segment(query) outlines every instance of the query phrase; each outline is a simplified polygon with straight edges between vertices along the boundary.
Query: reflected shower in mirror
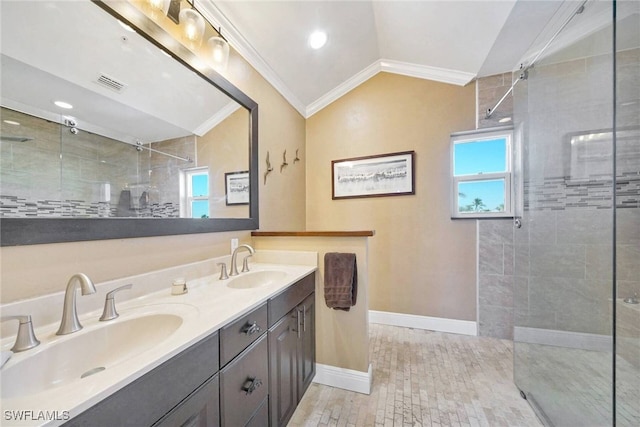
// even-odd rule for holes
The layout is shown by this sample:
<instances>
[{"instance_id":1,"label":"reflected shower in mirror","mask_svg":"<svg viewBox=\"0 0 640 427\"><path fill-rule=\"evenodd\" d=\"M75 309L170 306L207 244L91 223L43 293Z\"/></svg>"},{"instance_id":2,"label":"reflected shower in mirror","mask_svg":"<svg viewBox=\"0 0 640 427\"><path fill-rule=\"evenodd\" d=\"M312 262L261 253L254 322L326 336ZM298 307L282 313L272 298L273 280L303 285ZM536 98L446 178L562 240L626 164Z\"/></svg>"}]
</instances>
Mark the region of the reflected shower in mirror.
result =
<instances>
[{"instance_id":1,"label":"reflected shower in mirror","mask_svg":"<svg viewBox=\"0 0 640 427\"><path fill-rule=\"evenodd\" d=\"M148 41L90 3L55 2L51 8L35 2L23 2L6 9L6 13L29 16L34 23L27 28L16 19L4 18L2 24L11 26L11 38L2 38L2 116L4 120L2 128L2 196L4 217L99 217L203 218L249 217L248 206L225 208L224 173L249 169L249 113L233 100L159 50L149 45ZM205 194L189 180L194 169L209 177L210 183ZM78 38L78 32L86 31L93 35L86 42ZM50 17L52 10L64 17L64 25ZM30 141L10 141L24 134ZM56 105L55 101L63 101L73 108ZM92 54L98 47L101 52L99 58Z\"/></svg>"},{"instance_id":2,"label":"reflected shower in mirror","mask_svg":"<svg viewBox=\"0 0 640 427\"><path fill-rule=\"evenodd\" d=\"M253 185L256 166L252 160L257 154L257 104L210 68L196 67L198 57L142 13L125 2L11 2L3 6L1 58L1 134L0 211L3 245L250 229L257 228L257 185ZM247 171L251 185L247 191L251 203L227 204L227 174ZM56 229L55 236L24 235L21 228L45 227L39 219L54 220L62 218L68 221L48 222L45 229ZM89 219L100 219L105 231L92 235ZM176 218L198 218L198 224L185 219L180 222L168 221ZM23 25L23 16L29 16L30 25ZM117 224L107 225L110 219L119 219ZM28 224L17 220L35 219ZM162 220L156 224L151 218Z\"/></svg>"}]
</instances>

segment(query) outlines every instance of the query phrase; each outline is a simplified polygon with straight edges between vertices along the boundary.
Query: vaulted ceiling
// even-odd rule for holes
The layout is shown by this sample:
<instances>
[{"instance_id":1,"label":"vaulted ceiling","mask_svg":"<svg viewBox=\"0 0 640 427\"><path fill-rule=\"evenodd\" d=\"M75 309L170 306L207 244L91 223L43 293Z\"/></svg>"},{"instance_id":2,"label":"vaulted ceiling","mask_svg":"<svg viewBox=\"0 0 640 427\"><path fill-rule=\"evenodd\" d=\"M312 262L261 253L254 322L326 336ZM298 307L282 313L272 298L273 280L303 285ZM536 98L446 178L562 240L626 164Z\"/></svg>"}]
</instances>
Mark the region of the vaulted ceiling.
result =
<instances>
[{"instance_id":1,"label":"vaulted ceiling","mask_svg":"<svg viewBox=\"0 0 640 427\"><path fill-rule=\"evenodd\" d=\"M465 86L476 77L511 71L535 38L560 6L561 1L504 0L492 1L477 0L353 1L230 1L200 0L195 3L222 31L232 44L261 74L267 78L304 117L309 116L379 72L385 71ZM314 50L309 47L308 37L316 29L327 33L327 43L322 49Z\"/></svg>"}]
</instances>

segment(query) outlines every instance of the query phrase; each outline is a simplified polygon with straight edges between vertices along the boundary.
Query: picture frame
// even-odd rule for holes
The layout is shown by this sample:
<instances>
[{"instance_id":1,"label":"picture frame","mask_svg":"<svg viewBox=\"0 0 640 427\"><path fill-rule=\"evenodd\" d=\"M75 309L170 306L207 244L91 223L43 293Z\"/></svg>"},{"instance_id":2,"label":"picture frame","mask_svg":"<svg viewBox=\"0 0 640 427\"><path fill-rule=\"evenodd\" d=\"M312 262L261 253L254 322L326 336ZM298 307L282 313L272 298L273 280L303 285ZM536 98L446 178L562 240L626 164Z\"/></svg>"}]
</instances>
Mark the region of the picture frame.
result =
<instances>
[{"instance_id":1,"label":"picture frame","mask_svg":"<svg viewBox=\"0 0 640 427\"><path fill-rule=\"evenodd\" d=\"M238 171L236 172L231 172L225 173L225 186L226 204L227 206L234 205L248 205L250 198L250 190L249 171Z\"/></svg>"},{"instance_id":2,"label":"picture frame","mask_svg":"<svg viewBox=\"0 0 640 427\"><path fill-rule=\"evenodd\" d=\"M415 151L410 151L336 160L332 160L332 200L340 199L410 195L415 194Z\"/></svg>"}]
</instances>

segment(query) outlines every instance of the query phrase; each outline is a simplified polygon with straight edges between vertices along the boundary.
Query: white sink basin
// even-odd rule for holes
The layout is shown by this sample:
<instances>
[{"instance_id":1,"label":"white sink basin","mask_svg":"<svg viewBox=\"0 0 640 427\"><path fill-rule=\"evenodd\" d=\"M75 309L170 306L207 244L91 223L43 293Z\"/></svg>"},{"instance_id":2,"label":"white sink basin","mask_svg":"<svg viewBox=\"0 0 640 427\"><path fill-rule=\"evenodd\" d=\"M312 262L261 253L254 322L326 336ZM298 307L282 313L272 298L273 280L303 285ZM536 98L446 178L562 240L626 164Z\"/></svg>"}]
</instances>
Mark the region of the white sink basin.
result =
<instances>
[{"instance_id":1,"label":"white sink basin","mask_svg":"<svg viewBox=\"0 0 640 427\"><path fill-rule=\"evenodd\" d=\"M178 314L152 313L142 316L105 322L64 337L42 348L35 348L33 356L21 360L14 365L6 366L2 369L2 382L1 395L2 399L16 398L37 393L58 387L96 375L108 375L109 368L141 353L159 344L173 334L183 324L183 318Z\"/></svg>"},{"instance_id":2,"label":"white sink basin","mask_svg":"<svg viewBox=\"0 0 640 427\"><path fill-rule=\"evenodd\" d=\"M248 289L262 287L284 279L287 275L287 273L283 271L271 270L264 270L262 271L258 271L243 273L236 277L231 279L227 284L228 287L236 289Z\"/></svg>"}]
</instances>

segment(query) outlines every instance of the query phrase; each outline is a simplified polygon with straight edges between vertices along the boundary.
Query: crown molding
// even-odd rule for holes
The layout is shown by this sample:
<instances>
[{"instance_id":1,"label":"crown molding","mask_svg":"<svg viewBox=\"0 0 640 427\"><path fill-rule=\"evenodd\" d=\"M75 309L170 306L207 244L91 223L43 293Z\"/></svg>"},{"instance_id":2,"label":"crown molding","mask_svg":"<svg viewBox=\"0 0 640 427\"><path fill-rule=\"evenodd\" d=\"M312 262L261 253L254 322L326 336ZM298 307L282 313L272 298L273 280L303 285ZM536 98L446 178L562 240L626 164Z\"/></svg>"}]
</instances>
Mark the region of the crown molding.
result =
<instances>
[{"instance_id":1,"label":"crown molding","mask_svg":"<svg viewBox=\"0 0 640 427\"><path fill-rule=\"evenodd\" d=\"M305 116L306 109L304 105L280 78L277 74L245 38L240 32L226 17L212 1L197 2L198 9L211 24L217 28L221 28L225 38L233 48L287 100L301 115Z\"/></svg>"},{"instance_id":2,"label":"crown molding","mask_svg":"<svg viewBox=\"0 0 640 427\"><path fill-rule=\"evenodd\" d=\"M434 81L462 86L464 86L473 80L477 76L471 73L441 68L421 65L398 61L385 59L380 59L381 70L386 72Z\"/></svg>"},{"instance_id":3,"label":"crown molding","mask_svg":"<svg viewBox=\"0 0 640 427\"><path fill-rule=\"evenodd\" d=\"M231 101L215 114L210 118L198 126L198 127L192 132L198 136L203 136L216 126L224 121L228 117L241 107L237 102Z\"/></svg>"},{"instance_id":4,"label":"crown molding","mask_svg":"<svg viewBox=\"0 0 640 427\"><path fill-rule=\"evenodd\" d=\"M476 78L476 74L385 59L378 60L308 105L304 105L232 23L212 1L198 2L197 7L209 22L217 28L221 28L230 45L306 119L366 81L381 71L462 86L467 84Z\"/></svg>"},{"instance_id":5,"label":"crown molding","mask_svg":"<svg viewBox=\"0 0 640 427\"><path fill-rule=\"evenodd\" d=\"M325 107L377 74L381 71L380 62L376 61L344 82L320 97L306 107L305 118L308 118Z\"/></svg>"},{"instance_id":6,"label":"crown molding","mask_svg":"<svg viewBox=\"0 0 640 427\"><path fill-rule=\"evenodd\" d=\"M440 68L426 66L391 60L382 59L375 62L335 88L325 94L312 103L307 106L306 110L305 119L311 116L380 72L385 72L441 82L455 85L464 86L473 80L476 76L476 74Z\"/></svg>"}]
</instances>

